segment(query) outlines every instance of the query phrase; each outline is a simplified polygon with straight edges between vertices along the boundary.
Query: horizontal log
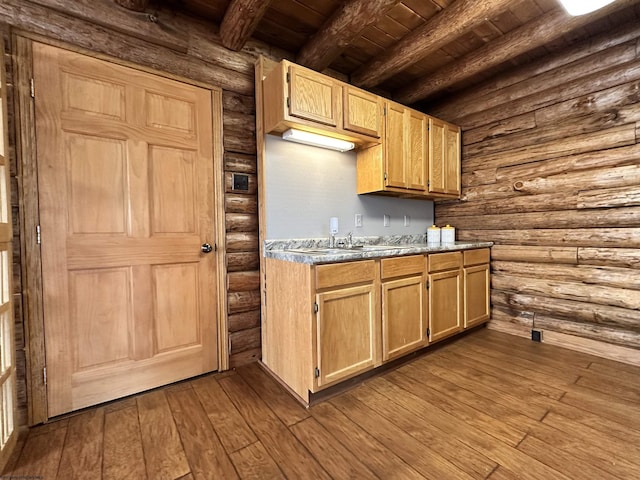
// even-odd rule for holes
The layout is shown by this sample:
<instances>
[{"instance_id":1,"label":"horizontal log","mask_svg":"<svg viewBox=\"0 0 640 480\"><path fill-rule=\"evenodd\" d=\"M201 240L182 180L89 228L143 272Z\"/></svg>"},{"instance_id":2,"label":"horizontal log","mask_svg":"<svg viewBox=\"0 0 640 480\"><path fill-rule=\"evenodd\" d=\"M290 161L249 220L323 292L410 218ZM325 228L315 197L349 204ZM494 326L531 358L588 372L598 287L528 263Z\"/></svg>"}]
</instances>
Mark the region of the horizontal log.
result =
<instances>
[{"instance_id":1,"label":"horizontal log","mask_svg":"<svg viewBox=\"0 0 640 480\"><path fill-rule=\"evenodd\" d=\"M257 173L257 159L256 154L250 155L234 152L224 152L224 170L227 171L242 173Z\"/></svg>"},{"instance_id":2,"label":"horizontal log","mask_svg":"<svg viewBox=\"0 0 640 480\"><path fill-rule=\"evenodd\" d=\"M223 107L223 111L235 112L248 115L255 115L255 100L253 95L243 95L225 90L222 95ZM255 67L251 64L251 71Z\"/></svg>"},{"instance_id":3,"label":"horizontal log","mask_svg":"<svg viewBox=\"0 0 640 480\"><path fill-rule=\"evenodd\" d=\"M577 171L629 165L636 165L640 156L640 144L633 145L590 152L577 155L566 156L534 162L534 163L510 166L504 166L497 169L495 178L499 182L509 182L513 183L513 179L529 179L567 173L573 173Z\"/></svg>"},{"instance_id":4,"label":"horizontal log","mask_svg":"<svg viewBox=\"0 0 640 480\"><path fill-rule=\"evenodd\" d=\"M639 103L638 92L640 88L640 81L636 80L632 82L600 91L596 91L549 106L535 111L535 121L538 126L547 125L557 125L559 120L564 120L570 117L578 117L585 118L597 112L607 112L622 120L626 119L629 121L640 116L638 104Z\"/></svg>"},{"instance_id":5,"label":"horizontal log","mask_svg":"<svg viewBox=\"0 0 640 480\"><path fill-rule=\"evenodd\" d=\"M150 21L148 15L143 15L135 12L141 12L146 8L147 0L78 0L71 2L64 0L29 0L30 2L91 23L113 29L153 44L161 45L183 53L187 52L189 41L187 31L183 30L176 26L173 20L175 16L167 11L154 8L154 21ZM125 9L115 7L115 3L122 5Z\"/></svg>"},{"instance_id":6,"label":"horizontal log","mask_svg":"<svg viewBox=\"0 0 640 480\"><path fill-rule=\"evenodd\" d=\"M540 88L547 88L551 84L557 85L548 76L545 80L544 74L548 72L561 71L561 77L560 84L572 78L567 69L577 65L573 78L579 78L585 75L584 63L580 61L591 56L596 56L598 52L604 52L624 43L634 41L640 37L640 26L635 19L630 19L628 23L621 25L613 31L607 31L586 41L562 49L532 62L527 63L521 67L500 74L478 85L457 94L452 98L447 98L442 105L433 107L430 112L437 117L451 121L479 110L464 110L468 108L476 108L474 101L483 100L485 106L491 104L486 100L490 96L504 91L509 87L534 78ZM603 54L613 60L615 57Z\"/></svg>"},{"instance_id":7,"label":"horizontal log","mask_svg":"<svg viewBox=\"0 0 640 480\"><path fill-rule=\"evenodd\" d=\"M509 118L556 104L560 98L565 101L574 98L578 98L605 89L637 81L640 77L640 60L634 60L623 63L615 62L615 66L595 73L584 75L579 78L542 91L515 100L482 110L462 118L457 118L456 123L466 129L472 129L496 120Z\"/></svg>"},{"instance_id":8,"label":"horizontal log","mask_svg":"<svg viewBox=\"0 0 640 480\"><path fill-rule=\"evenodd\" d=\"M25 0L4 0L0 5L0 22L31 32L107 55L145 67L197 81L219 86L224 89L244 94L254 94L254 76L243 75L192 57L188 55L157 44L152 44L112 29L107 29L89 22L37 5Z\"/></svg>"},{"instance_id":9,"label":"horizontal log","mask_svg":"<svg viewBox=\"0 0 640 480\"><path fill-rule=\"evenodd\" d=\"M230 368L234 368L254 362L260 360L262 352L262 348L256 348L245 351L236 353L232 353L229 358L229 364Z\"/></svg>"},{"instance_id":10,"label":"horizontal log","mask_svg":"<svg viewBox=\"0 0 640 480\"><path fill-rule=\"evenodd\" d=\"M527 312L519 311L507 306L499 305L493 305L491 312L491 321L497 321L510 323L530 328L533 328L533 320L534 316L533 312Z\"/></svg>"},{"instance_id":11,"label":"horizontal log","mask_svg":"<svg viewBox=\"0 0 640 480\"><path fill-rule=\"evenodd\" d=\"M514 190L525 193L534 194L557 192L566 192L595 190L605 188L628 186L632 186L640 184L640 164L633 165L585 170L529 179L517 180L513 183Z\"/></svg>"},{"instance_id":12,"label":"horizontal log","mask_svg":"<svg viewBox=\"0 0 640 480\"><path fill-rule=\"evenodd\" d=\"M451 217L440 215L437 220L441 223L453 225L460 229L488 229L501 230L507 225L516 225L522 229L537 229L548 228L552 229L559 225L565 228L588 228L613 226L620 227L632 227L640 225L640 207L626 207L617 209L573 210L552 211L517 213L510 214L457 216Z\"/></svg>"},{"instance_id":13,"label":"horizontal log","mask_svg":"<svg viewBox=\"0 0 640 480\"><path fill-rule=\"evenodd\" d=\"M503 189L482 188L487 186L480 187L473 187L473 191L469 190L463 192L463 201L456 204L440 205L436 203L435 211L438 222L442 223L441 218L473 215L506 214L522 212L536 212L557 211L574 208L577 204L577 194L567 194L560 196L551 193L538 195L522 195L507 188ZM453 225L456 221L452 219L449 223ZM482 198L488 198L483 203Z\"/></svg>"},{"instance_id":14,"label":"horizontal log","mask_svg":"<svg viewBox=\"0 0 640 480\"><path fill-rule=\"evenodd\" d=\"M578 249L574 247L536 246L498 245L494 245L491 249L491 261L533 262L542 263L565 264L578 264Z\"/></svg>"},{"instance_id":15,"label":"horizontal log","mask_svg":"<svg viewBox=\"0 0 640 480\"><path fill-rule=\"evenodd\" d=\"M231 232L226 234L226 252L255 252L259 251L259 241L257 232Z\"/></svg>"},{"instance_id":16,"label":"horizontal log","mask_svg":"<svg viewBox=\"0 0 640 480\"><path fill-rule=\"evenodd\" d=\"M254 155L256 154L256 142L255 137L245 132L235 132L223 131L223 145L225 152L233 152Z\"/></svg>"},{"instance_id":17,"label":"horizontal log","mask_svg":"<svg viewBox=\"0 0 640 480\"><path fill-rule=\"evenodd\" d=\"M640 250L636 248L598 248L580 247L578 250L578 262L582 265L598 265L622 267L626 267L640 269Z\"/></svg>"},{"instance_id":18,"label":"horizontal log","mask_svg":"<svg viewBox=\"0 0 640 480\"><path fill-rule=\"evenodd\" d=\"M525 164L547 159L619 147L629 145L634 145L636 141L635 134L635 122L611 128L570 137L561 142L555 141L525 146L486 155L472 157L462 163L462 171L466 172L478 168L496 168L521 164Z\"/></svg>"},{"instance_id":19,"label":"horizontal log","mask_svg":"<svg viewBox=\"0 0 640 480\"><path fill-rule=\"evenodd\" d=\"M225 132L232 132L252 134L255 136L256 126L256 116L248 114L232 111L225 111L223 115L223 127Z\"/></svg>"},{"instance_id":20,"label":"horizontal log","mask_svg":"<svg viewBox=\"0 0 640 480\"><path fill-rule=\"evenodd\" d=\"M261 345L261 336L260 327L249 329L231 333L229 336L231 346L230 351L232 354L259 348Z\"/></svg>"},{"instance_id":21,"label":"horizontal log","mask_svg":"<svg viewBox=\"0 0 640 480\"><path fill-rule=\"evenodd\" d=\"M558 332L596 340L613 344L640 349L640 332L636 331L631 331L599 325L582 323L569 321L565 319L559 319L549 316L537 315L535 321L535 328L550 331Z\"/></svg>"},{"instance_id":22,"label":"horizontal log","mask_svg":"<svg viewBox=\"0 0 640 480\"><path fill-rule=\"evenodd\" d=\"M568 246L596 248L600 247L609 248L640 248L640 228L589 228L585 229L537 229L521 230L515 229L493 230L458 230L458 241L492 241L498 244L523 245Z\"/></svg>"},{"instance_id":23,"label":"horizontal log","mask_svg":"<svg viewBox=\"0 0 640 480\"><path fill-rule=\"evenodd\" d=\"M260 309L261 299L260 291L250 291L248 292L238 292L228 293L227 298L228 314L232 314L251 311Z\"/></svg>"},{"instance_id":24,"label":"horizontal log","mask_svg":"<svg viewBox=\"0 0 640 480\"><path fill-rule=\"evenodd\" d=\"M248 272L229 272L227 276L227 288L228 292L244 292L256 290L259 290L260 286L260 275L259 271L250 271Z\"/></svg>"},{"instance_id":25,"label":"horizontal log","mask_svg":"<svg viewBox=\"0 0 640 480\"><path fill-rule=\"evenodd\" d=\"M475 128L463 131L462 138L463 146L471 145L480 142L494 138L498 138L537 127L533 111L527 113L506 119L501 119L486 125L482 125Z\"/></svg>"},{"instance_id":26,"label":"horizontal log","mask_svg":"<svg viewBox=\"0 0 640 480\"><path fill-rule=\"evenodd\" d=\"M588 303L578 301L561 299L539 295L521 294L508 291L502 291L492 290L491 299L494 308L498 307L509 308L519 311L533 313L535 319L539 315L550 315L571 321L603 325L627 329L638 329L637 311L619 307Z\"/></svg>"},{"instance_id":27,"label":"horizontal log","mask_svg":"<svg viewBox=\"0 0 640 480\"><path fill-rule=\"evenodd\" d=\"M577 208L583 209L622 207L636 206L640 205L640 187L633 187L626 186L614 188L578 192L577 204Z\"/></svg>"},{"instance_id":28,"label":"horizontal log","mask_svg":"<svg viewBox=\"0 0 640 480\"><path fill-rule=\"evenodd\" d=\"M227 193L225 196L225 212L230 213L241 213L248 214L257 213L258 209L257 196L253 195Z\"/></svg>"},{"instance_id":29,"label":"horizontal log","mask_svg":"<svg viewBox=\"0 0 640 480\"><path fill-rule=\"evenodd\" d=\"M230 332L236 332L249 329L255 328L260 326L261 317L260 310L252 310L254 311L245 312L229 315L228 320L228 327Z\"/></svg>"},{"instance_id":30,"label":"horizontal log","mask_svg":"<svg viewBox=\"0 0 640 480\"><path fill-rule=\"evenodd\" d=\"M258 225L258 216L255 214L231 213L227 213L225 216L225 227L227 232L253 232L257 231Z\"/></svg>"},{"instance_id":31,"label":"horizontal log","mask_svg":"<svg viewBox=\"0 0 640 480\"><path fill-rule=\"evenodd\" d=\"M466 172L461 175L461 187L466 187L490 184L495 183L496 181L497 168L489 168L487 169L478 169L471 171Z\"/></svg>"},{"instance_id":32,"label":"horizontal log","mask_svg":"<svg viewBox=\"0 0 640 480\"><path fill-rule=\"evenodd\" d=\"M491 265L492 272L496 274L531 277L548 280L553 279L572 282L577 282L590 285L600 285L610 287L640 290L640 275L633 269L615 267L576 265L560 265L545 263L530 263L523 261L502 261L492 260Z\"/></svg>"},{"instance_id":33,"label":"horizontal log","mask_svg":"<svg viewBox=\"0 0 640 480\"><path fill-rule=\"evenodd\" d=\"M546 278L534 278L498 273L491 275L491 283L493 289L523 294L583 302L589 304L595 304L620 307L625 309L640 310L640 296L636 290L609 287L601 285L589 285L576 282L564 281ZM639 329L640 323L636 322Z\"/></svg>"},{"instance_id":34,"label":"horizontal log","mask_svg":"<svg viewBox=\"0 0 640 480\"><path fill-rule=\"evenodd\" d=\"M233 51L241 50L246 42L252 35L258 24L269 7L270 1L260 0L232 0L229 4L220 25L220 32L222 43L225 47Z\"/></svg>"},{"instance_id":35,"label":"horizontal log","mask_svg":"<svg viewBox=\"0 0 640 480\"><path fill-rule=\"evenodd\" d=\"M242 252L240 253L227 253L226 257L227 267L227 271L230 272L247 271L254 270L259 268L260 261L259 252Z\"/></svg>"},{"instance_id":36,"label":"horizontal log","mask_svg":"<svg viewBox=\"0 0 640 480\"><path fill-rule=\"evenodd\" d=\"M233 190L233 177L234 173L230 172L225 172L225 192L230 193L234 192L240 194L248 195L252 196L257 194L257 176L254 174L249 174L241 173L241 175L248 175L248 189L246 192L242 190Z\"/></svg>"}]
</instances>

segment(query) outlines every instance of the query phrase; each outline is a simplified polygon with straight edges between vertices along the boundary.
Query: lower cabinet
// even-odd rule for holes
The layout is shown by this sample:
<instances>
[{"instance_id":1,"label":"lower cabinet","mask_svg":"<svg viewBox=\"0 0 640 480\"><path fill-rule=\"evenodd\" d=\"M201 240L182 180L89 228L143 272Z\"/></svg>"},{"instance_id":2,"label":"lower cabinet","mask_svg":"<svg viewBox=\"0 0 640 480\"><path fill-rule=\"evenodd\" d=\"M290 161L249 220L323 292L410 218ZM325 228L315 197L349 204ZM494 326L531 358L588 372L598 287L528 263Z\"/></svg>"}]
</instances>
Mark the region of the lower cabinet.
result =
<instances>
[{"instance_id":1,"label":"lower cabinet","mask_svg":"<svg viewBox=\"0 0 640 480\"><path fill-rule=\"evenodd\" d=\"M316 296L315 310L316 354L317 364L315 372L318 387L328 385L370 369L379 364L378 357L379 332L375 284L375 265L372 260L354 263L330 265L317 267L317 278L329 270L334 277L330 285L322 285ZM360 270L357 280L367 283L353 286L348 274L355 270Z\"/></svg>"},{"instance_id":2,"label":"lower cabinet","mask_svg":"<svg viewBox=\"0 0 640 480\"><path fill-rule=\"evenodd\" d=\"M438 254L428 255L429 309L429 321L430 341L434 342L460 332L463 327L463 294L462 271L463 259L462 252L449 252Z\"/></svg>"},{"instance_id":3,"label":"lower cabinet","mask_svg":"<svg viewBox=\"0 0 640 480\"><path fill-rule=\"evenodd\" d=\"M265 262L265 314L262 320L262 362L284 384L304 402L308 404L311 394L395 359L489 319L489 249L416 255L321 265L310 265L267 258Z\"/></svg>"},{"instance_id":4,"label":"lower cabinet","mask_svg":"<svg viewBox=\"0 0 640 480\"><path fill-rule=\"evenodd\" d=\"M423 255L410 256L385 259L381 260L381 291L382 313L382 357L384 361L390 360L428 345L426 298L424 259Z\"/></svg>"},{"instance_id":5,"label":"lower cabinet","mask_svg":"<svg viewBox=\"0 0 640 480\"><path fill-rule=\"evenodd\" d=\"M469 328L480 324L489 320L490 316L490 253L489 249L478 249L463 251L463 286L465 298L464 305L464 328Z\"/></svg>"}]
</instances>

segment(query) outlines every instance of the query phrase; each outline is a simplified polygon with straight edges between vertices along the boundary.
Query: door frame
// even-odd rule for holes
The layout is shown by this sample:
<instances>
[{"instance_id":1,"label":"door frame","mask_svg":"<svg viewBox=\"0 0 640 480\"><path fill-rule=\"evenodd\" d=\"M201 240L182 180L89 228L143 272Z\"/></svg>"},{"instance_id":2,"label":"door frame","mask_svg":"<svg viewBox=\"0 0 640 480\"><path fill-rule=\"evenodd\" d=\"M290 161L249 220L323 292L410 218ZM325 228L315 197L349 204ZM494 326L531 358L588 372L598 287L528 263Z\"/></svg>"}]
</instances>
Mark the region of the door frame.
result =
<instances>
[{"instance_id":1,"label":"door frame","mask_svg":"<svg viewBox=\"0 0 640 480\"><path fill-rule=\"evenodd\" d=\"M25 31L13 31L11 36L13 57L15 121L16 129L16 153L18 157L18 172L21 248L21 266L23 282L23 313L25 332L26 381L29 426L48 421L47 404L43 293L41 253L37 240L36 226L39 222L38 183L34 100L31 95L31 79L33 75L32 45L34 41L174 80L210 90L212 98L212 122L214 186L214 217L216 268L215 276L217 301L216 306L216 317L218 337L218 370L229 369L229 340L227 310L225 223L224 196L225 192L224 177L224 152L222 139L223 119L222 89L217 86L196 81L152 69Z\"/></svg>"}]
</instances>

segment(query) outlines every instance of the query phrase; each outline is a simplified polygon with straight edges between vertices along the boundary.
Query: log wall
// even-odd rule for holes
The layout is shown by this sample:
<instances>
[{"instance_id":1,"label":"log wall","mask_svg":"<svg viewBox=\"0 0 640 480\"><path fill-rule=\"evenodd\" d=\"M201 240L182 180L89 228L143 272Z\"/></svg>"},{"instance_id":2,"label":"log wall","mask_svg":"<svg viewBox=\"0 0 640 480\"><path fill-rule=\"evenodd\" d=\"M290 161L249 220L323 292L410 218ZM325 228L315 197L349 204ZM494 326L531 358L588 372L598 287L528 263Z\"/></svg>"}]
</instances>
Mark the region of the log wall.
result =
<instances>
[{"instance_id":1,"label":"log wall","mask_svg":"<svg viewBox=\"0 0 640 480\"><path fill-rule=\"evenodd\" d=\"M163 9L145 13L133 12L119 6L112 0L1 0L0 5L0 24L10 49L9 30L24 31L173 75L223 88L223 142L224 148L227 299L220 299L227 302L229 334L231 342L230 367L260 358L260 320L259 259L257 201L254 78L254 63L260 53L277 61L286 55L259 42L250 41L241 52L233 52L221 46L218 34L212 25ZM21 280L22 259L20 253L18 190L20 182L15 155L15 133L11 89L9 95L9 115L11 138L12 203L15 235L13 269L15 278L16 344L19 376L19 406L20 424L26 424L26 405L24 321L21 309L24 292ZM231 176L233 172L249 174L251 190L245 194L231 192ZM9 82L14 77L11 50L5 52Z\"/></svg>"},{"instance_id":2,"label":"log wall","mask_svg":"<svg viewBox=\"0 0 640 480\"><path fill-rule=\"evenodd\" d=\"M429 110L433 114L463 126L462 200L435 205L436 222L457 226L460 240L490 240L496 242L492 252L492 327L526 336L535 328L640 349L640 26L637 19L602 36L490 81Z\"/></svg>"}]
</instances>

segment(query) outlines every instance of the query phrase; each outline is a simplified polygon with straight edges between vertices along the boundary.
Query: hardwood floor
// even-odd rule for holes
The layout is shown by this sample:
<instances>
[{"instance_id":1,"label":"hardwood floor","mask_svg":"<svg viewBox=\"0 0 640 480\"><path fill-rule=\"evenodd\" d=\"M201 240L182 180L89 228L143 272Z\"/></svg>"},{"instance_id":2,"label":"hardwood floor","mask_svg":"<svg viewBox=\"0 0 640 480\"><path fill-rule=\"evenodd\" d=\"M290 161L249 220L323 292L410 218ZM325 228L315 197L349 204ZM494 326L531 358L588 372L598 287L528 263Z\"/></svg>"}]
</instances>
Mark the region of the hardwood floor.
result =
<instances>
[{"instance_id":1,"label":"hardwood floor","mask_svg":"<svg viewBox=\"0 0 640 480\"><path fill-rule=\"evenodd\" d=\"M47 479L280 479L426 478L431 479L640 479L640 368L487 330L482 329L306 410L255 364L242 367L236 371L206 376L101 406L30 430L18 446L4 474Z\"/></svg>"}]
</instances>

